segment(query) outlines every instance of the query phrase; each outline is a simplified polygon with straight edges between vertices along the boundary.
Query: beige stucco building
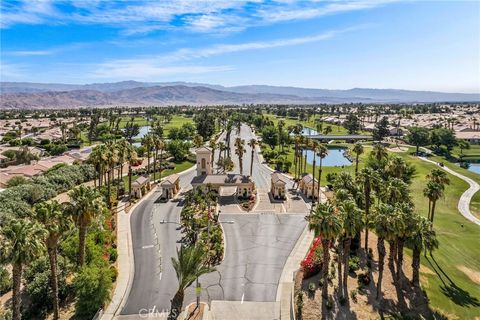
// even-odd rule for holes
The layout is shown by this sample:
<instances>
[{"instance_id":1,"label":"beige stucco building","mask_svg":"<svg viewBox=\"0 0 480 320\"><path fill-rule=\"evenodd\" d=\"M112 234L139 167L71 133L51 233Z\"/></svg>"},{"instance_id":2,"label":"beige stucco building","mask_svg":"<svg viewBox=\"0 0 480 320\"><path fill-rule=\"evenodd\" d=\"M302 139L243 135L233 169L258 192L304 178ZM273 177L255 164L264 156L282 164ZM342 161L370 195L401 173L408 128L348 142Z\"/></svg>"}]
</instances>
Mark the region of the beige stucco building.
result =
<instances>
[{"instance_id":1,"label":"beige stucco building","mask_svg":"<svg viewBox=\"0 0 480 320\"><path fill-rule=\"evenodd\" d=\"M284 176L279 172L275 172L271 174L271 187L270 191L273 198L278 199L286 199L286 192L287 178Z\"/></svg>"},{"instance_id":2,"label":"beige stucco building","mask_svg":"<svg viewBox=\"0 0 480 320\"><path fill-rule=\"evenodd\" d=\"M318 180L316 179L314 180L312 175L310 174L304 174L302 178L299 182L299 188L302 193L308 198L313 199L311 198L318 199L318 193L319 195L318 188Z\"/></svg>"},{"instance_id":3,"label":"beige stucco building","mask_svg":"<svg viewBox=\"0 0 480 320\"><path fill-rule=\"evenodd\" d=\"M179 181L180 181L179 176L178 174L172 174L164 179L160 184L160 186L162 189L162 195L161 197L165 199L171 199L179 192L180 188Z\"/></svg>"}]
</instances>

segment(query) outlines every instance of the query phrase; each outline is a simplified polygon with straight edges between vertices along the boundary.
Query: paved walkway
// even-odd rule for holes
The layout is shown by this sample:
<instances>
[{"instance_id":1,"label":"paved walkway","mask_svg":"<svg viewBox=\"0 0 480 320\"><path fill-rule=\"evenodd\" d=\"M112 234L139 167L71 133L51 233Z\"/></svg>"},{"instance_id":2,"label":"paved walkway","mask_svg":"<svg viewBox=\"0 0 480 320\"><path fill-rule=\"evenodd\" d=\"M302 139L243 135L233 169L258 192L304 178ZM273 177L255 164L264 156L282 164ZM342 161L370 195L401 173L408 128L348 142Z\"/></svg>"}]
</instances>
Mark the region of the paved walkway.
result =
<instances>
[{"instance_id":1,"label":"paved walkway","mask_svg":"<svg viewBox=\"0 0 480 320\"><path fill-rule=\"evenodd\" d=\"M476 192L480 190L480 186L477 182L472 179L465 176L445 166L442 167L438 166L441 168L447 172L467 182L470 186L461 196L458 203L458 209L465 218L478 225L480 225L480 219L476 218L470 211L470 203L472 198ZM438 165L438 163L434 161L428 159L424 157L419 157L421 160L432 163Z\"/></svg>"}]
</instances>

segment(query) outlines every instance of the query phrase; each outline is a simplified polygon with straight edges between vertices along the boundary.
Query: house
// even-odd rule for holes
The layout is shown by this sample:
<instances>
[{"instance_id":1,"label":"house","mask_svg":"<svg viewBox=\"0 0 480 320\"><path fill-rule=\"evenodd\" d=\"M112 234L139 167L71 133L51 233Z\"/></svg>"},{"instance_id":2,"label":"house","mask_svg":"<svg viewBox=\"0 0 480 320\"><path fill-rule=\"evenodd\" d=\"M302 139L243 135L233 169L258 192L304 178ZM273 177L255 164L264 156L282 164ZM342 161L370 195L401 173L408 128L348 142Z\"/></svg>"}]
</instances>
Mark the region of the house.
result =
<instances>
[{"instance_id":1,"label":"house","mask_svg":"<svg viewBox=\"0 0 480 320\"><path fill-rule=\"evenodd\" d=\"M455 135L457 139L468 141L469 143L476 144L480 143L480 131L458 131L460 132L455 132Z\"/></svg>"},{"instance_id":2,"label":"house","mask_svg":"<svg viewBox=\"0 0 480 320\"><path fill-rule=\"evenodd\" d=\"M172 174L164 179L160 184L160 186L162 189L162 194L161 198L166 199L170 199L174 197L179 191L180 190L179 179L179 175L177 174Z\"/></svg>"},{"instance_id":3,"label":"house","mask_svg":"<svg viewBox=\"0 0 480 320\"><path fill-rule=\"evenodd\" d=\"M314 180L312 175L310 174L304 174L302 178L299 182L299 186L300 192L301 192L308 198L313 199L311 198L318 199L318 193L319 195L318 188L318 183L317 179Z\"/></svg>"},{"instance_id":4,"label":"house","mask_svg":"<svg viewBox=\"0 0 480 320\"><path fill-rule=\"evenodd\" d=\"M132 184L132 190L131 195L137 198L140 198L146 194L150 189L150 177L148 176L139 176Z\"/></svg>"},{"instance_id":5,"label":"house","mask_svg":"<svg viewBox=\"0 0 480 320\"><path fill-rule=\"evenodd\" d=\"M211 175L213 170L213 163L211 163L212 157L212 150L206 147L201 147L196 150L197 168L197 176L202 175Z\"/></svg>"},{"instance_id":6,"label":"house","mask_svg":"<svg viewBox=\"0 0 480 320\"><path fill-rule=\"evenodd\" d=\"M284 175L279 172L273 172L271 175L271 187L270 191L273 198L278 199L286 199L286 191L287 179Z\"/></svg>"}]
</instances>

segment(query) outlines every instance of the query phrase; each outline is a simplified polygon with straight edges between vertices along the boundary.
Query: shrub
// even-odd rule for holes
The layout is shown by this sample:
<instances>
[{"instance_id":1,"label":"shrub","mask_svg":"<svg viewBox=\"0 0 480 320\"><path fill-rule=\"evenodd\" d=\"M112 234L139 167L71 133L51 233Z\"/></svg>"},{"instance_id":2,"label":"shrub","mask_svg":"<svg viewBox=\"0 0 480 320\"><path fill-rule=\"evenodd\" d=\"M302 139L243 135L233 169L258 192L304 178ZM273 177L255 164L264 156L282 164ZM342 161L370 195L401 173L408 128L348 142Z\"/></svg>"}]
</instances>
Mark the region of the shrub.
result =
<instances>
[{"instance_id":1,"label":"shrub","mask_svg":"<svg viewBox=\"0 0 480 320\"><path fill-rule=\"evenodd\" d=\"M310 294L314 294L317 288L315 284L316 283L311 282L310 284L309 282L308 288L308 292L309 290Z\"/></svg>"},{"instance_id":2,"label":"shrub","mask_svg":"<svg viewBox=\"0 0 480 320\"><path fill-rule=\"evenodd\" d=\"M12 288L12 279L10 275L6 269L4 267L0 266L0 295L1 295L11 290Z\"/></svg>"},{"instance_id":3,"label":"shrub","mask_svg":"<svg viewBox=\"0 0 480 320\"><path fill-rule=\"evenodd\" d=\"M350 296L353 301L356 302L357 302L357 297L358 291L356 289L352 289L350 292Z\"/></svg>"},{"instance_id":4,"label":"shrub","mask_svg":"<svg viewBox=\"0 0 480 320\"><path fill-rule=\"evenodd\" d=\"M369 274L367 273L363 273L358 276L358 281L357 279L358 285L361 289L362 288L369 285L371 280Z\"/></svg>"},{"instance_id":5,"label":"shrub","mask_svg":"<svg viewBox=\"0 0 480 320\"><path fill-rule=\"evenodd\" d=\"M114 262L117 260L118 256L118 254L117 249L113 248L110 248L109 251L109 261L113 263Z\"/></svg>"},{"instance_id":6,"label":"shrub","mask_svg":"<svg viewBox=\"0 0 480 320\"><path fill-rule=\"evenodd\" d=\"M108 267L86 266L81 269L81 270L75 279L73 284L74 286L77 299L76 306L76 314L83 318L92 318L99 308L103 307L107 303L112 285L112 274Z\"/></svg>"},{"instance_id":7,"label":"shrub","mask_svg":"<svg viewBox=\"0 0 480 320\"><path fill-rule=\"evenodd\" d=\"M318 238L315 238L312 245L309 250L305 259L301 261L301 266L304 272L304 278L308 278L320 272L321 268L321 258L317 259L315 254L318 247L320 247L321 241L320 237L316 237Z\"/></svg>"},{"instance_id":8,"label":"shrub","mask_svg":"<svg viewBox=\"0 0 480 320\"><path fill-rule=\"evenodd\" d=\"M359 268L359 258L356 256L351 256L349 260L349 272L356 272Z\"/></svg>"}]
</instances>

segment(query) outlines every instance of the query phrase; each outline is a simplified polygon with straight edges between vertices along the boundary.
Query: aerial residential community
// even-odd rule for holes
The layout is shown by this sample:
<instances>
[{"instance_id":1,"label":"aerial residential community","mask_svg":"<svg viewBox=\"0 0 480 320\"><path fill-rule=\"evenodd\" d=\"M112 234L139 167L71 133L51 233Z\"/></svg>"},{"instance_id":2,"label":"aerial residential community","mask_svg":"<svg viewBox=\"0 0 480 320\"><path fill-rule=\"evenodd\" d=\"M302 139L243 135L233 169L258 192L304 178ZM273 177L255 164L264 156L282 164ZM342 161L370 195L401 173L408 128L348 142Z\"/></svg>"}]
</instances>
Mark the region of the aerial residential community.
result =
<instances>
[{"instance_id":1,"label":"aerial residential community","mask_svg":"<svg viewBox=\"0 0 480 320\"><path fill-rule=\"evenodd\" d=\"M0 5L0 320L40 319L103 320L177 319L185 320L450 319L480 319L480 3L464 1L194 1L19 1L3 0Z\"/></svg>"}]
</instances>

